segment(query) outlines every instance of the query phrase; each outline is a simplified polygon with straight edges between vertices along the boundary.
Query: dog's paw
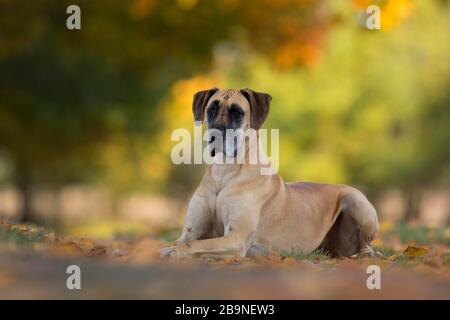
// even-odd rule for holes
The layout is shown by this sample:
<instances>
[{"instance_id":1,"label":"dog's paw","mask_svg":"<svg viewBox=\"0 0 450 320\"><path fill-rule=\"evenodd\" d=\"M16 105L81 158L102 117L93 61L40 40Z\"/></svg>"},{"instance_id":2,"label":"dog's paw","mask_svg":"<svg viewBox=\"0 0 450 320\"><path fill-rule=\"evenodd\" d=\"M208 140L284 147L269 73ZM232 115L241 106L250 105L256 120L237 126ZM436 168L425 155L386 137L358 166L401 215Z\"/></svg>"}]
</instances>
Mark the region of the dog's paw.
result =
<instances>
[{"instance_id":1,"label":"dog's paw","mask_svg":"<svg viewBox=\"0 0 450 320\"><path fill-rule=\"evenodd\" d=\"M358 254L361 256L367 256L372 257L376 255L376 253L374 249L369 245L371 244L367 244L359 250Z\"/></svg>"},{"instance_id":2,"label":"dog's paw","mask_svg":"<svg viewBox=\"0 0 450 320\"><path fill-rule=\"evenodd\" d=\"M377 253L369 244L367 244L362 247L361 247L359 251L351 256L349 257L353 259L368 257L373 257L378 254Z\"/></svg>"},{"instance_id":3,"label":"dog's paw","mask_svg":"<svg viewBox=\"0 0 450 320\"><path fill-rule=\"evenodd\" d=\"M178 259L190 258L193 256L192 255L189 251L189 246L186 244L180 244L175 246L165 247L160 250L160 255L161 259L171 259L169 258Z\"/></svg>"},{"instance_id":4,"label":"dog's paw","mask_svg":"<svg viewBox=\"0 0 450 320\"><path fill-rule=\"evenodd\" d=\"M163 259L178 258L177 246L173 246L169 247L166 247L161 249L160 252L160 258Z\"/></svg>"}]
</instances>

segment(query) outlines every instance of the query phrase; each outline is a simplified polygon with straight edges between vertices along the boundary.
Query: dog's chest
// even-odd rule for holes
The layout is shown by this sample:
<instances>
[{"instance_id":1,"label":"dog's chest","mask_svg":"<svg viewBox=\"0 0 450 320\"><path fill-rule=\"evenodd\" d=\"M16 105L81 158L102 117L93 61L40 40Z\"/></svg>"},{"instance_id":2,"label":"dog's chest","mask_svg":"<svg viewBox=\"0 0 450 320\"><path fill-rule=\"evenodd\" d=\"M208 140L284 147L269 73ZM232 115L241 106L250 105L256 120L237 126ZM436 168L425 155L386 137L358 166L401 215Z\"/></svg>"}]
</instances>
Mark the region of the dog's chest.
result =
<instances>
[{"instance_id":1,"label":"dog's chest","mask_svg":"<svg viewBox=\"0 0 450 320\"><path fill-rule=\"evenodd\" d=\"M214 165L211 169L208 181L209 189L211 195L210 200L210 207L213 214L213 228L217 230L221 235L226 234L229 227L241 210L243 196L248 190L242 187L246 182L247 176L241 172L241 167L233 165Z\"/></svg>"},{"instance_id":2,"label":"dog's chest","mask_svg":"<svg viewBox=\"0 0 450 320\"><path fill-rule=\"evenodd\" d=\"M215 229L221 234L226 234L227 229L229 226L231 218L235 214L235 210L234 205L236 201L233 202L232 195L228 192L227 188L220 190L213 200L214 202L213 209L213 220L214 220L213 224Z\"/></svg>"}]
</instances>

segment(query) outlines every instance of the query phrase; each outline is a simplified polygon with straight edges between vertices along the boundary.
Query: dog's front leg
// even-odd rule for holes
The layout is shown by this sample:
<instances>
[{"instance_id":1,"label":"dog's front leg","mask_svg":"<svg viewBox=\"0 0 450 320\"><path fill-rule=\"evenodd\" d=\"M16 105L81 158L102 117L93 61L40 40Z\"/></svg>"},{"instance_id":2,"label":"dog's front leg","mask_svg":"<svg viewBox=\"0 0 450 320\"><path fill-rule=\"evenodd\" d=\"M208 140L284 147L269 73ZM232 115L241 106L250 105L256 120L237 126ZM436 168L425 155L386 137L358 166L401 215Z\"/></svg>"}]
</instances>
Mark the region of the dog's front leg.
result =
<instances>
[{"instance_id":1,"label":"dog's front leg","mask_svg":"<svg viewBox=\"0 0 450 320\"><path fill-rule=\"evenodd\" d=\"M245 240L238 236L230 234L230 235L217 238L190 241L184 244L181 244L173 248L169 255L170 257L177 258L184 258L204 255L213 255L217 257L233 255L231 256L238 256L245 257L248 245Z\"/></svg>"},{"instance_id":2,"label":"dog's front leg","mask_svg":"<svg viewBox=\"0 0 450 320\"><path fill-rule=\"evenodd\" d=\"M206 235L211 228L212 220L212 213L207 201L207 196L203 195L201 191L197 190L194 194L189 204L181 236L176 240L165 244L163 249L161 251L161 256L164 257L171 254L170 253L174 250L175 246L185 243L188 241L200 239Z\"/></svg>"},{"instance_id":3,"label":"dog's front leg","mask_svg":"<svg viewBox=\"0 0 450 320\"><path fill-rule=\"evenodd\" d=\"M205 255L210 256L220 257L232 255L233 256L245 257L249 246L251 236L256 229L257 223L253 217L246 215L242 215L225 225L225 235L217 238L197 240L192 240L174 247L168 256L176 258L182 258Z\"/></svg>"}]
</instances>

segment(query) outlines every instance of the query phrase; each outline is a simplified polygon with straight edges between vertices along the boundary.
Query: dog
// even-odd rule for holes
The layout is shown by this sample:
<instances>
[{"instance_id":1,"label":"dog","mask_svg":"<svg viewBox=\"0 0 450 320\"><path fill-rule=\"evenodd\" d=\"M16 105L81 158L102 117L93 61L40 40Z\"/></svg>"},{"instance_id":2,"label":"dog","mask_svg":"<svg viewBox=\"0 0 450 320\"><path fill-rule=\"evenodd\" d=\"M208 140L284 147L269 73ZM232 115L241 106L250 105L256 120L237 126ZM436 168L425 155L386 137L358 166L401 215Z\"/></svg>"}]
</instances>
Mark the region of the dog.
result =
<instances>
[{"instance_id":1,"label":"dog","mask_svg":"<svg viewBox=\"0 0 450 320\"><path fill-rule=\"evenodd\" d=\"M325 250L334 256L348 256L375 253L370 245L379 228L377 212L361 191L347 185L324 184L308 182L285 183L277 173L266 175L261 174L262 161L253 164L247 163L240 164L214 163L209 166L200 184L190 200L181 236L161 249L161 257L183 258L199 256L216 257L234 256L239 257L265 255L274 250L280 252L290 252L297 249L306 254L318 248ZM268 115L271 98L269 94L254 91L250 89L222 89L214 88L196 93L193 99L193 110L194 120L201 124L206 117L207 129L224 133L227 129L247 131L252 129L258 132ZM211 157L221 153L231 158L254 151L258 143L245 144L242 140L234 144L224 141L222 149L218 148L211 149Z\"/></svg>"}]
</instances>

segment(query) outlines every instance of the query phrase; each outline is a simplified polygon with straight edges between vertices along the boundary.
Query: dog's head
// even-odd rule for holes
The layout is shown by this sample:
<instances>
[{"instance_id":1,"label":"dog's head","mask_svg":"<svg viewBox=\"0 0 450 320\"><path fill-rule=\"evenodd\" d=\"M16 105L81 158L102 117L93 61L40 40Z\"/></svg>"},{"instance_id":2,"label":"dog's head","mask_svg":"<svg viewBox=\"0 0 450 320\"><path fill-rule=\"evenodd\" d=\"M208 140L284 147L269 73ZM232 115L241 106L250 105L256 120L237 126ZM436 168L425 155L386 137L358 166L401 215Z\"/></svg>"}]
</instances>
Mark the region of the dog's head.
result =
<instances>
[{"instance_id":1,"label":"dog's head","mask_svg":"<svg viewBox=\"0 0 450 320\"><path fill-rule=\"evenodd\" d=\"M250 89L244 89L240 90L232 89L221 90L217 88L198 92L194 95L193 104L194 121L202 123L206 116L206 123L208 130L208 144L212 157L217 152L222 152L230 157L235 157L242 144L242 138L246 130L251 129L257 130L261 127L268 115L271 98L269 94L254 91ZM220 143L217 143L220 136Z\"/></svg>"}]
</instances>

